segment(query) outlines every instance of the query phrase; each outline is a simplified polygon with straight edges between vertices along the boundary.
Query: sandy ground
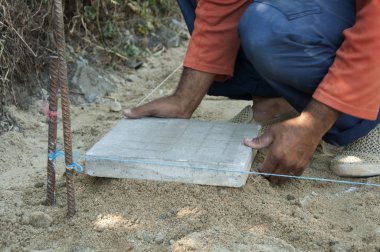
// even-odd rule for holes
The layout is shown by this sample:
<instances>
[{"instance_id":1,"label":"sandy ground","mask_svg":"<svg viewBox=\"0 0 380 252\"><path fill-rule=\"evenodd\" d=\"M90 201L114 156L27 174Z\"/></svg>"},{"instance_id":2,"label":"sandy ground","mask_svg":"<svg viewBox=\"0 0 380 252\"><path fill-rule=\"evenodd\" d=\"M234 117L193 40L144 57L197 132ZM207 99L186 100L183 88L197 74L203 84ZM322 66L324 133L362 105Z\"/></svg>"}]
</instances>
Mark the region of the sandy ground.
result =
<instances>
[{"instance_id":1,"label":"sandy ground","mask_svg":"<svg viewBox=\"0 0 380 252\"><path fill-rule=\"evenodd\" d=\"M57 190L57 202L55 207L45 206L46 189L47 137L47 125L40 111L40 102L36 102L27 112L10 107L8 111L17 122L20 130L6 133L0 136L0 251L380 251L380 188L358 187L296 180L282 186L273 186L261 177L251 176L243 188L229 188L158 182L95 178L84 175L76 175L77 213L72 219L67 217L65 180L62 175L64 170L63 161L58 161ZM143 68L136 72L124 73L113 73L119 81L119 90L112 94L125 108L135 104L170 72L180 64L185 52L184 47L168 51L161 57L149 59ZM109 130L121 117L120 112L110 112L112 100L105 98L93 104L72 107L72 124L74 144L80 157ZM206 98L193 117L201 119L226 120L245 106L245 102L235 102L219 98ZM316 154L305 175L337 179L328 169L331 154ZM169 93L180 77L178 73L151 98ZM360 181L380 183L379 177Z\"/></svg>"}]
</instances>

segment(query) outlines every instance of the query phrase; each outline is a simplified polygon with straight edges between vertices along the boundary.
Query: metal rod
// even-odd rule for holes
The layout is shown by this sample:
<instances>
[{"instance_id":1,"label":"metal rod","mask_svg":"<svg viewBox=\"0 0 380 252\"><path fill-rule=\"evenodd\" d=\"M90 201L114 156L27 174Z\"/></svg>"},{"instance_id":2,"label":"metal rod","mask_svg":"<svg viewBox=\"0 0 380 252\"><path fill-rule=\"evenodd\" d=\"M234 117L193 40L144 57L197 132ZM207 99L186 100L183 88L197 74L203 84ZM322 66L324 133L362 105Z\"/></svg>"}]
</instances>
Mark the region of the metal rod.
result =
<instances>
[{"instance_id":1,"label":"metal rod","mask_svg":"<svg viewBox=\"0 0 380 252\"><path fill-rule=\"evenodd\" d=\"M68 207L68 214L70 217L74 216L76 211L75 200L74 173L73 169L67 168L73 164L72 141L71 125L69 92L67 74L67 67L65 57L65 41L64 24L63 17L62 0L54 0L53 10L54 30L54 38L57 45L57 53L59 61L59 81L61 89L62 116L63 122L64 151L65 152L66 174L67 197Z\"/></svg>"},{"instance_id":2,"label":"metal rod","mask_svg":"<svg viewBox=\"0 0 380 252\"><path fill-rule=\"evenodd\" d=\"M49 102L47 115L48 121L48 151L47 174L47 205L54 205L56 200L55 199L55 186L56 182L55 178L56 174L55 158L51 158L52 154L56 153L57 133L57 116L53 116L57 114L58 100L58 95L57 97L58 89L58 61L57 57L51 57L50 62L50 74L49 97Z\"/></svg>"}]
</instances>

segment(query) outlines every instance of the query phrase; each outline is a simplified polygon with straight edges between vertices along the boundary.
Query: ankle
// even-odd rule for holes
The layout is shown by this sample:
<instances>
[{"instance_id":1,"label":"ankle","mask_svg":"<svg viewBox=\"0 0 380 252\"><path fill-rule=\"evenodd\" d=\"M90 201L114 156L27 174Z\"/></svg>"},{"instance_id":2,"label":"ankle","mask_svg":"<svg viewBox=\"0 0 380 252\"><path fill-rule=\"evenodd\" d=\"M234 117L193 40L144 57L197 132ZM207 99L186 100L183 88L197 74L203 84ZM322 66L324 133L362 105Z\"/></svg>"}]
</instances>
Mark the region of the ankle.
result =
<instances>
[{"instance_id":1,"label":"ankle","mask_svg":"<svg viewBox=\"0 0 380 252\"><path fill-rule=\"evenodd\" d=\"M293 111L294 115L296 115L296 111L295 110L285 99L281 98L272 98L254 97L253 100L253 113L255 121L259 123L262 122L269 120L278 118L285 114L292 113Z\"/></svg>"}]
</instances>

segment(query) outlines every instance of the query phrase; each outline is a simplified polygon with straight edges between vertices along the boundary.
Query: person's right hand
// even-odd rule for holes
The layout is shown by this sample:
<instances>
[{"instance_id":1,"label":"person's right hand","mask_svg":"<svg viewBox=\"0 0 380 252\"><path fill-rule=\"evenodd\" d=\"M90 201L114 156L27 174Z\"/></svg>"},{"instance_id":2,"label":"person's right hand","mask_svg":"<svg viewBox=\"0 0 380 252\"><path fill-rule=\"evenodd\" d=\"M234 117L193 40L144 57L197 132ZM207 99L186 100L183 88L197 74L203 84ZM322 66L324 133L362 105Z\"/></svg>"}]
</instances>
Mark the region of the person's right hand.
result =
<instances>
[{"instance_id":1,"label":"person's right hand","mask_svg":"<svg viewBox=\"0 0 380 252\"><path fill-rule=\"evenodd\" d=\"M207 92L214 79L215 75L209 73L203 72L188 68L184 68L181 79L176 90L173 95L161 98L140 106L130 109L124 110L124 115L128 118L138 119L137 118L152 116L154 117L177 118L182 118L187 119L191 117L193 113L200 103Z\"/></svg>"},{"instance_id":2,"label":"person's right hand","mask_svg":"<svg viewBox=\"0 0 380 252\"><path fill-rule=\"evenodd\" d=\"M166 97L163 97L148 103L134 108L125 110L124 115L128 118L137 119L137 118L153 116L154 117L177 118L182 118L186 119L190 118L192 114L191 110L187 109L186 108L180 98L174 95Z\"/></svg>"},{"instance_id":3,"label":"person's right hand","mask_svg":"<svg viewBox=\"0 0 380 252\"><path fill-rule=\"evenodd\" d=\"M316 100L313 99L299 116L270 126L261 136L253 139L245 139L245 145L254 149L260 149L269 147L267 155L264 161L263 166L259 171L263 173L268 173L282 175L300 176L303 172L310 161L315 150L321 139L337 120L340 115L340 112ZM284 177L272 176L266 176L271 183L278 184L284 184L288 179Z\"/></svg>"}]
</instances>

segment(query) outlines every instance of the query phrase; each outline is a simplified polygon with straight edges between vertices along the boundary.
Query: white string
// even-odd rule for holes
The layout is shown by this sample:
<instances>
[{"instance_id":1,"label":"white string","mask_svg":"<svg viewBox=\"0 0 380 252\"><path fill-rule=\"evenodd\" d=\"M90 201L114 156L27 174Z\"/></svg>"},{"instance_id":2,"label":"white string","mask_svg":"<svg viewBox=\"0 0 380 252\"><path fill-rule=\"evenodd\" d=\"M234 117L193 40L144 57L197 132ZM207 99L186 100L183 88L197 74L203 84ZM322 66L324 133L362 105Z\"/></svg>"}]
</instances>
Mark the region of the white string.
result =
<instances>
[{"instance_id":1,"label":"white string","mask_svg":"<svg viewBox=\"0 0 380 252\"><path fill-rule=\"evenodd\" d=\"M167 76L161 83L157 86L148 94L144 97L142 98L144 99L140 100L136 106L138 106L142 104L147 99L163 85L168 80L181 68L182 68L182 64L180 65Z\"/></svg>"}]
</instances>

